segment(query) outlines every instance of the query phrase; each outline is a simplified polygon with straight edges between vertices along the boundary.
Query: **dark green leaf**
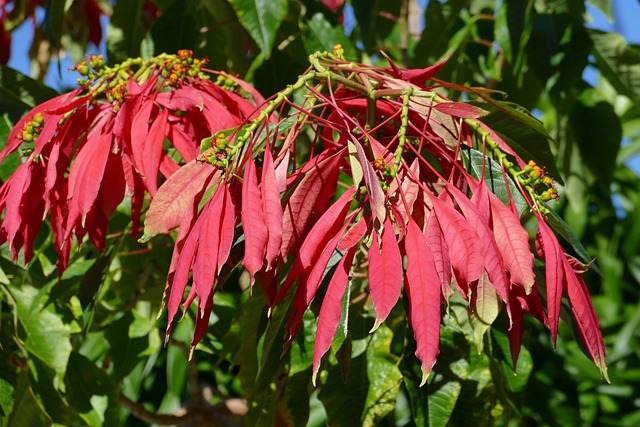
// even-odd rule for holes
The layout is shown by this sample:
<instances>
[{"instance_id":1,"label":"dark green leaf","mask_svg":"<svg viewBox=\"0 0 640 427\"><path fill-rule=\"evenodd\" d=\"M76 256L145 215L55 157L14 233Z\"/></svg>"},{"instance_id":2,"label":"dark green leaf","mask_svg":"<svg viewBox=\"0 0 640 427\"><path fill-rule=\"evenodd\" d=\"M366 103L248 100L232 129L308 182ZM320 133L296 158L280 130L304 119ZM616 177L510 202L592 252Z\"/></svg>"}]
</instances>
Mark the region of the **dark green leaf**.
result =
<instances>
[{"instance_id":1,"label":"dark green leaf","mask_svg":"<svg viewBox=\"0 0 640 427\"><path fill-rule=\"evenodd\" d=\"M65 0L46 0L45 5L45 14L43 24L46 35L54 50L60 49L60 39L62 34L65 16Z\"/></svg>"},{"instance_id":2,"label":"dark green leaf","mask_svg":"<svg viewBox=\"0 0 640 427\"><path fill-rule=\"evenodd\" d=\"M345 58L349 60L353 60L357 59L357 53L351 42L346 36L342 27L332 27L328 20L321 13L316 13L310 20L305 21L306 25L304 33L305 36L303 40L305 48L308 54L320 51L332 52L335 44L341 44L344 51Z\"/></svg>"},{"instance_id":3,"label":"dark green leaf","mask_svg":"<svg viewBox=\"0 0 640 427\"><path fill-rule=\"evenodd\" d=\"M41 103L58 95L58 93L41 82L33 79L7 66L0 65L0 110L8 113L11 120L15 123L23 114L23 113Z\"/></svg>"},{"instance_id":4,"label":"dark green leaf","mask_svg":"<svg viewBox=\"0 0 640 427\"><path fill-rule=\"evenodd\" d=\"M401 7L402 2L394 0L376 0L372 1L366 0L352 0L351 4L357 21L361 39L368 53L378 54L382 43L392 31L400 15Z\"/></svg>"},{"instance_id":5,"label":"dark green leaf","mask_svg":"<svg viewBox=\"0 0 640 427\"><path fill-rule=\"evenodd\" d=\"M240 22L253 38L260 48L265 59L269 59L274 45L276 32L286 15L288 7L288 0L229 0L233 6Z\"/></svg>"},{"instance_id":6,"label":"dark green leaf","mask_svg":"<svg viewBox=\"0 0 640 427\"><path fill-rule=\"evenodd\" d=\"M47 427L51 425L51 420L47 420L47 418L40 407L29 384L29 376L27 372L23 372L19 375L14 397L15 400L13 410L6 425L8 427Z\"/></svg>"},{"instance_id":7,"label":"dark green leaf","mask_svg":"<svg viewBox=\"0 0 640 427\"><path fill-rule=\"evenodd\" d=\"M627 96L637 103L640 103L640 49L636 46L628 45L623 37L619 34L615 33L611 33L595 30L589 30L589 34L593 43L593 53L596 59L597 65L603 75L619 93Z\"/></svg>"},{"instance_id":8,"label":"dark green leaf","mask_svg":"<svg viewBox=\"0 0 640 427\"><path fill-rule=\"evenodd\" d=\"M142 19L144 0L130 0L128 1L121 1L116 3L113 14L111 18L107 34L107 49L108 57L111 63L116 63L124 61L128 58L140 56L140 47L146 33Z\"/></svg>"},{"instance_id":9,"label":"dark green leaf","mask_svg":"<svg viewBox=\"0 0 640 427\"><path fill-rule=\"evenodd\" d=\"M465 164L469 165L472 176L479 179L482 174L483 162L486 162L484 179L485 178L487 187L504 203L508 205L512 199L520 216L528 209L528 204L511 178L507 177L509 189L508 192L500 164L484 155L480 151L473 149L463 150L465 159Z\"/></svg>"},{"instance_id":10,"label":"dark green leaf","mask_svg":"<svg viewBox=\"0 0 640 427\"><path fill-rule=\"evenodd\" d=\"M65 377L66 397L70 404L86 419L94 419L93 425L113 425L117 424L119 415L119 408L117 390L116 385L110 377L101 369L88 359L78 353L72 352L69 361L69 373ZM92 401L94 396L103 396L107 398L108 404L106 408L96 408ZM98 424L102 416L104 420L104 424Z\"/></svg>"},{"instance_id":11,"label":"dark green leaf","mask_svg":"<svg viewBox=\"0 0 640 427\"><path fill-rule=\"evenodd\" d=\"M134 319L132 313L128 312L118 320L111 324L105 333L105 337L109 342L111 359L113 363L113 376L115 380L119 381L130 373L142 359L141 354L149 347L149 339L145 337L133 338L129 338L129 328Z\"/></svg>"},{"instance_id":12,"label":"dark green leaf","mask_svg":"<svg viewBox=\"0 0 640 427\"><path fill-rule=\"evenodd\" d=\"M193 50L198 48L200 38L199 33L199 26L194 15L194 1L177 1L163 13L154 24L151 33L153 38L155 55L165 52L176 52L181 49L189 49Z\"/></svg>"},{"instance_id":13,"label":"dark green leaf","mask_svg":"<svg viewBox=\"0 0 640 427\"><path fill-rule=\"evenodd\" d=\"M541 123L532 116L516 108L512 104L505 102L493 100L489 102L473 102L471 103L491 112L479 119L492 129L519 155L526 161L534 160L536 164L545 168L549 175L556 179L559 183L563 183L555 163L554 157L550 149L549 142L551 138Z\"/></svg>"},{"instance_id":14,"label":"dark green leaf","mask_svg":"<svg viewBox=\"0 0 640 427\"><path fill-rule=\"evenodd\" d=\"M325 407L328 415L328 424L338 426L351 426L355 425L374 426L385 416L395 408L402 376L398 368L398 361L390 353L390 345L394 333L384 324L365 340L367 350L352 359L347 384L343 382L342 375L339 368L335 365L329 368L326 382L322 384L319 396Z\"/></svg>"},{"instance_id":15,"label":"dark green leaf","mask_svg":"<svg viewBox=\"0 0 640 427\"><path fill-rule=\"evenodd\" d=\"M0 418L4 417L11 413L13 408L14 402L14 387L7 381L1 378L0 379Z\"/></svg>"},{"instance_id":16,"label":"dark green leaf","mask_svg":"<svg viewBox=\"0 0 640 427\"><path fill-rule=\"evenodd\" d=\"M0 180L5 181L9 178L22 162L20 157L20 153L17 151L5 156L5 157L0 165ZM6 113L0 117L0 150L5 147L7 139L12 127L12 126Z\"/></svg>"},{"instance_id":17,"label":"dark green leaf","mask_svg":"<svg viewBox=\"0 0 640 427\"><path fill-rule=\"evenodd\" d=\"M507 335L496 328L492 328L491 335L501 352L498 360L502 368L503 378L508 391L515 393L522 391L527 383L533 367L532 357L526 347L522 346L515 370L510 355L509 341Z\"/></svg>"},{"instance_id":18,"label":"dark green leaf","mask_svg":"<svg viewBox=\"0 0 640 427\"><path fill-rule=\"evenodd\" d=\"M72 349L70 341L70 331L68 326L63 323L60 317L39 304L34 304L35 294L29 287L22 291L14 287L9 290L16 302L18 313L18 318L25 332L24 342L26 350L39 359L61 376L65 374L68 359Z\"/></svg>"},{"instance_id":19,"label":"dark green leaf","mask_svg":"<svg viewBox=\"0 0 640 427\"><path fill-rule=\"evenodd\" d=\"M573 107L570 115L569 122L580 151L580 156L593 175L606 187L610 185L616 165L616 160L622 137L622 127L612 105L603 100L599 92L592 88L583 90Z\"/></svg>"}]
</instances>

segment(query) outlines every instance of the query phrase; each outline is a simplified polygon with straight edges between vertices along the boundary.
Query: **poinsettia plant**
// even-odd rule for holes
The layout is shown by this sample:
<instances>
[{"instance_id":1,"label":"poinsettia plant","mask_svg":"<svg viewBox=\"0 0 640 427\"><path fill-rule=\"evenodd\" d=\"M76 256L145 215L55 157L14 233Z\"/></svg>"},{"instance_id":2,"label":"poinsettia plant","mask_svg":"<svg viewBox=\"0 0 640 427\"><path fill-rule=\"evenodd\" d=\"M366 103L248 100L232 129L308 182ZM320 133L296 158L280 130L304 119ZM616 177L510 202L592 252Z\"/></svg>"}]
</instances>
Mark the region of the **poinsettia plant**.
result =
<instances>
[{"instance_id":1,"label":"poinsettia plant","mask_svg":"<svg viewBox=\"0 0 640 427\"><path fill-rule=\"evenodd\" d=\"M143 245L157 235L177 232L163 300L168 313L167 340L181 307L185 314L193 303L197 306L191 351L205 336L218 292L238 268L249 274L249 293L256 282L264 296L268 315L286 312L284 350L293 343L312 304L317 315L312 366L314 385L329 349L346 341L350 303L366 299L375 318L371 331L377 330L403 299L425 385L439 353L442 318L453 297L465 302L471 323L482 323L481 336L504 310L514 368L521 347L525 312L546 325L556 341L563 296L567 299L578 335L587 353L606 379L605 351L595 311L581 274L590 266L568 255L552 230L556 223L548 201L559 197L553 183L559 178L547 147L533 149L517 140L526 131L547 136L540 123L523 109L503 101L493 91L447 83L435 77L444 62L422 69L371 66L345 60L339 44L333 51L310 55L310 67L298 80L267 100L248 84L231 75L206 69L206 61L195 58L189 50L107 66L101 57L92 57L75 67L83 77L77 89L37 106L15 125L0 158L19 151L24 160L0 189L0 240L8 243L14 257L28 263L33 257L34 240L45 218L52 230L60 274L67 268L72 248L87 241L104 251L110 217L118 206L129 206L132 235L137 238L144 217ZM453 100L452 93L463 93L467 102Z\"/></svg>"}]
</instances>

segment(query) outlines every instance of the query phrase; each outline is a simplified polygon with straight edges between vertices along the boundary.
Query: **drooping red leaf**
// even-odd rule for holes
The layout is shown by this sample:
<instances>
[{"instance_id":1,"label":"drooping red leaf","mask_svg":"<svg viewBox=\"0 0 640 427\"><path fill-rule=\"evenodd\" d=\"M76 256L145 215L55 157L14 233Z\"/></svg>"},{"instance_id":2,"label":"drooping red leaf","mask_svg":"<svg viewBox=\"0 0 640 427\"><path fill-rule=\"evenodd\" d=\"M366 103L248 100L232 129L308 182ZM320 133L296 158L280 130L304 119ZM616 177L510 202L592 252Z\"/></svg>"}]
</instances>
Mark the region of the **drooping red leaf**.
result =
<instances>
[{"instance_id":1,"label":"drooping red leaf","mask_svg":"<svg viewBox=\"0 0 640 427\"><path fill-rule=\"evenodd\" d=\"M302 238L309 225L311 215L323 193L333 194L327 188L335 188L335 183L338 178L338 165L340 161L340 156L332 155L323 158L307 171L288 200L284 209L281 255L284 259L301 244Z\"/></svg>"},{"instance_id":2,"label":"drooping red leaf","mask_svg":"<svg viewBox=\"0 0 640 427\"><path fill-rule=\"evenodd\" d=\"M315 385L317 375L321 359L331 346L333 340L340 321L342 310L342 301L348 282L351 268L356 252L356 248L352 247L342 258L339 262L333 275L329 283L321 306L317 324L316 337L314 344L313 366L312 369L313 374L312 381Z\"/></svg>"},{"instance_id":3,"label":"drooping red leaf","mask_svg":"<svg viewBox=\"0 0 640 427\"><path fill-rule=\"evenodd\" d=\"M285 282L280 289L275 302L281 301L292 284L300 277L308 274L316 263L327 244L339 234L343 226L355 189L350 188L335 202L331 206L314 225L306 237L300 248Z\"/></svg>"},{"instance_id":4,"label":"drooping red leaf","mask_svg":"<svg viewBox=\"0 0 640 427\"><path fill-rule=\"evenodd\" d=\"M563 252L555 236L549 227L544 221L542 217L538 216L538 232L537 236L538 248L538 253L545 262L546 292L548 323L555 348L556 343L563 291L564 275L564 270L562 262Z\"/></svg>"},{"instance_id":5,"label":"drooping red leaf","mask_svg":"<svg viewBox=\"0 0 640 427\"><path fill-rule=\"evenodd\" d=\"M481 212L478 207L471 202L461 191L451 184L447 187L449 192L458 204L464 215L475 230L479 238L483 245L483 264L491 283L499 296L507 305L507 309L509 313L509 300L508 296L510 284L506 274L504 262L490 227L490 222L491 212ZM478 187L485 187L482 183Z\"/></svg>"},{"instance_id":6,"label":"drooping red leaf","mask_svg":"<svg viewBox=\"0 0 640 427\"><path fill-rule=\"evenodd\" d=\"M517 362L521 349L524 325L524 312L516 298L515 294L510 294L510 299L509 304L511 307L511 323L508 327L507 335L508 335L510 349L514 374L516 373Z\"/></svg>"},{"instance_id":7,"label":"drooping red leaf","mask_svg":"<svg viewBox=\"0 0 640 427\"><path fill-rule=\"evenodd\" d=\"M385 222L386 213L385 198L385 194L382 188L379 180L373 168L368 160L365 152L361 144L356 138L352 138L352 141L356 148L357 152L357 156L363 171L363 175L368 194L368 197L374 217L374 228L377 228Z\"/></svg>"},{"instance_id":8,"label":"drooping red leaf","mask_svg":"<svg viewBox=\"0 0 640 427\"><path fill-rule=\"evenodd\" d=\"M235 220L233 203L226 183L222 182L215 192L213 196L205 206L200 214L203 218L198 229L193 228L199 235L199 239L193 267L193 288L199 300L198 304L200 311L204 313L204 305L211 297L216 279L222 267L228 258L233 241ZM188 299L185 308L189 305Z\"/></svg>"},{"instance_id":9,"label":"drooping red leaf","mask_svg":"<svg viewBox=\"0 0 640 427\"><path fill-rule=\"evenodd\" d=\"M530 250L529 237L527 230L522 226L517 215L494 194L490 192L488 193L492 214L492 226L496 243L504 261L504 265L510 277L511 282L523 287L528 294L535 282L534 261L534 257Z\"/></svg>"},{"instance_id":10,"label":"drooping red leaf","mask_svg":"<svg viewBox=\"0 0 640 427\"><path fill-rule=\"evenodd\" d=\"M105 133L88 139L86 143L79 152L69 174L69 212L66 235L69 236L73 228L77 223L78 219L83 224L95 201L100 189L111 147L112 135L108 133Z\"/></svg>"},{"instance_id":11,"label":"drooping red leaf","mask_svg":"<svg viewBox=\"0 0 640 427\"><path fill-rule=\"evenodd\" d=\"M251 285L255 280L255 273L261 269L264 263L267 238L267 232L261 192L258 186L256 169L254 161L251 157L246 163L242 187L242 226L244 231L245 241L245 251L242 264L250 274Z\"/></svg>"},{"instance_id":12,"label":"drooping red leaf","mask_svg":"<svg viewBox=\"0 0 640 427\"><path fill-rule=\"evenodd\" d=\"M236 219L235 213L236 209L228 186L222 184L224 193L223 196L224 197L222 214L220 220L220 227L219 229L220 241L218 249L218 260L217 269L219 274L222 268L229 258L234 239Z\"/></svg>"},{"instance_id":13,"label":"drooping red leaf","mask_svg":"<svg viewBox=\"0 0 640 427\"><path fill-rule=\"evenodd\" d=\"M372 330L373 331L378 328L387 317L398 300L401 290L403 278L402 262L402 258L394 230L391 220L387 216L380 240L378 237L378 232L374 231L371 246L368 253L369 265L368 276L371 299L376 313L376 320Z\"/></svg>"},{"instance_id":14,"label":"drooping red leaf","mask_svg":"<svg viewBox=\"0 0 640 427\"><path fill-rule=\"evenodd\" d=\"M158 190L150 205L145 218L145 226L144 233L139 242L146 242L156 235L169 232L179 226L182 217L192 201L196 193L211 183L216 183L221 173L207 162L193 160L182 167L170 177L164 183Z\"/></svg>"},{"instance_id":15,"label":"drooping red leaf","mask_svg":"<svg viewBox=\"0 0 640 427\"><path fill-rule=\"evenodd\" d=\"M262 170L261 193L267 231L267 239L265 255L266 263L266 270L271 269L280 252L283 236L283 211L275 171L272 154L268 147L264 154L264 158Z\"/></svg>"},{"instance_id":16,"label":"drooping red leaf","mask_svg":"<svg viewBox=\"0 0 640 427\"><path fill-rule=\"evenodd\" d=\"M435 264L425 237L413 219L410 216L404 241L407 264L405 280L405 287L409 301L409 321L413 329L416 342L416 356L421 361L422 379L420 386L424 385L435 363L439 352L441 308L441 286Z\"/></svg>"},{"instance_id":17,"label":"drooping red leaf","mask_svg":"<svg viewBox=\"0 0 640 427\"><path fill-rule=\"evenodd\" d=\"M468 295L468 284L479 279L484 268L483 256L482 252L484 248L475 230L466 218L464 217L452 207L436 197L432 197L433 211L436 217L449 251L449 257L456 278L456 282L460 288L462 295L466 298Z\"/></svg>"},{"instance_id":18,"label":"drooping red leaf","mask_svg":"<svg viewBox=\"0 0 640 427\"><path fill-rule=\"evenodd\" d=\"M438 276L441 286L442 296L447 303L449 299L453 294L451 283L452 274L451 269L451 263L449 257L449 250L437 219L435 215L430 215L427 222L425 233L425 237L434 262L434 266Z\"/></svg>"},{"instance_id":19,"label":"drooping red leaf","mask_svg":"<svg viewBox=\"0 0 640 427\"><path fill-rule=\"evenodd\" d=\"M151 114L154 106L152 101L147 101L142 103L140 108L132 119L131 126L130 144L133 163L139 173L145 176L145 168L144 163L146 160L144 157L148 134L149 134L149 123L151 118Z\"/></svg>"},{"instance_id":20,"label":"drooping red leaf","mask_svg":"<svg viewBox=\"0 0 640 427\"><path fill-rule=\"evenodd\" d=\"M149 133L145 142L143 152L143 170L146 186L151 196L154 197L157 191L158 175L162 158L164 141L166 133L168 110L164 108L155 118L150 128Z\"/></svg>"},{"instance_id":21,"label":"drooping red leaf","mask_svg":"<svg viewBox=\"0 0 640 427\"><path fill-rule=\"evenodd\" d=\"M574 272L565 256L561 258L563 266L565 280L564 285L580 337L590 357L599 369L606 380L610 383L607 372L606 354L598 319L586 286L582 277Z\"/></svg>"},{"instance_id":22,"label":"drooping red leaf","mask_svg":"<svg viewBox=\"0 0 640 427\"><path fill-rule=\"evenodd\" d=\"M324 276L327 266L346 227L346 223L327 243L309 269L304 272L298 281L292 309L286 326L287 338L286 347L290 344L298 333L304 314L306 310L315 296Z\"/></svg>"}]
</instances>

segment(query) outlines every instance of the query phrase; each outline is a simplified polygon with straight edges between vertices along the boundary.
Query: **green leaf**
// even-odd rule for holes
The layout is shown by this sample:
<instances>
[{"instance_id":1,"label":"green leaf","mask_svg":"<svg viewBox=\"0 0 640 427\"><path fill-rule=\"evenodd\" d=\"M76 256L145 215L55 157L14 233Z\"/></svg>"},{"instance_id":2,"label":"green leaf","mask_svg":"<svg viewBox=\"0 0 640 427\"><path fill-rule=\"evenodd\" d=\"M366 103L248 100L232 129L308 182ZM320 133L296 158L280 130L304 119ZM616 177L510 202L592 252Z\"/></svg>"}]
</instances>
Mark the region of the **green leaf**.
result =
<instances>
[{"instance_id":1,"label":"green leaf","mask_svg":"<svg viewBox=\"0 0 640 427\"><path fill-rule=\"evenodd\" d=\"M0 417L4 417L11 413L13 408L14 402L14 387L7 381L1 378L0 379Z\"/></svg>"},{"instance_id":2,"label":"green leaf","mask_svg":"<svg viewBox=\"0 0 640 427\"><path fill-rule=\"evenodd\" d=\"M394 409L402 377L398 365L398 361L390 352L390 347L393 337L393 333L384 323L371 335L364 339L366 346L366 351L352 358L349 376L345 385L338 365L334 365L329 368L326 380L321 387L319 397L326 409L328 417L328 424L334 426L352 426L356 425L373 426Z\"/></svg>"},{"instance_id":3,"label":"green leaf","mask_svg":"<svg viewBox=\"0 0 640 427\"><path fill-rule=\"evenodd\" d=\"M12 175L22 162L21 160L19 151L16 151L6 156L5 157L0 165L0 180L5 181ZM13 126L12 125L7 114L3 114L0 118L0 150L5 147L10 132Z\"/></svg>"},{"instance_id":4,"label":"green leaf","mask_svg":"<svg viewBox=\"0 0 640 427\"><path fill-rule=\"evenodd\" d=\"M145 337L133 338L129 338L129 329L134 319L130 311L109 326L105 333L105 337L109 342L111 349L109 353L113 364L113 378L118 382L130 373L142 359L141 354L147 350L149 346L149 338Z\"/></svg>"},{"instance_id":5,"label":"green leaf","mask_svg":"<svg viewBox=\"0 0 640 427\"><path fill-rule=\"evenodd\" d=\"M119 412L118 396L116 385L110 377L90 360L76 352L72 352L69 359L69 374L65 378L66 397L69 403L80 413L82 418L91 426L114 425L118 424ZM105 396L108 400L108 405L106 409L96 407L94 396Z\"/></svg>"},{"instance_id":6,"label":"green leaf","mask_svg":"<svg viewBox=\"0 0 640 427\"><path fill-rule=\"evenodd\" d=\"M591 87L583 90L574 105L569 118L569 122L580 151L580 156L593 175L606 187L610 185L616 165L617 155L619 151L622 137L622 127L620 121L612 105L603 100L599 92Z\"/></svg>"},{"instance_id":7,"label":"green leaf","mask_svg":"<svg viewBox=\"0 0 640 427\"><path fill-rule=\"evenodd\" d=\"M229 0L234 8L240 22L253 38L260 48L265 59L269 59L274 45L276 33L279 27L286 15L288 7L288 0Z\"/></svg>"},{"instance_id":8,"label":"green leaf","mask_svg":"<svg viewBox=\"0 0 640 427\"><path fill-rule=\"evenodd\" d=\"M484 336L498 316L501 306L498 296L485 271L480 278L477 283L475 299L473 306L473 310L468 310L469 322L473 330L473 336L479 354L483 351Z\"/></svg>"},{"instance_id":9,"label":"green leaf","mask_svg":"<svg viewBox=\"0 0 640 427\"><path fill-rule=\"evenodd\" d=\"M531 355L525 346L522 345L515 370L510 355L510 350L508 336L494 327L491 332L494 342L500 350L502 354L498 359L502 368L504 383L508 391L515 393L522 391L528 383L529 377L533 368L533 363Z\"/></svg>"},{"instance_id":10,"label":"green leaf","mask_svg":"<svg viewBox=\"0 0 640 427\"><path fill-rule=\"evenodd\" d=\"M640 49L636 46L628 45L623 37L619 34L606 32L595 30L589 30L589 34L593 43L593 53L596 59L596 63L602 74L620 94L627 96L635 102L640 104Z\"/></svg>"},{"instance_id":11,"label":"green leaf","mask_svg":"<svg viewBox=\"0 0 640 427\"><path fill-rule=\"evenodd\" d=\"M476 105L490 112L490 114L484 116L479 119L493 130L520 156L526 161L534 160L537 165L545 167L549 175L556 179L558 183L563 183L555 163L555 159L550 149L549 142L551 138L540 121L517 108L512 103L492 100L488 102L471 101L471 104Z\"/></svg>"},{"instance_id":12,"label":"green leaf","mask_svg":"<svg viewBox=\"0 0 640 427\"><path fill-rule=\"evenodd\" d=\"M588 0L588 2L594 6L602 12L608 18L609 22L613 22L614 18L612 4L611 0Z\"/></svg>"},{"instance_id":13,"label":"green leaf","mask_svg":"<svg viewBox=\"0 0 640 427\"><path fill-rule=\"evenodd\" d=\"M465 163L469 165L472 176L477 179L481 179L483 162L486 162L484 178L487 186L501 201L507 205L513 201L519 214L521 215L528 210L528 204L513 181L511 177L507 176L508 192L500 164L484 155L478 150L465 148L462 153L465 159Z\"/></svg>"},{"instance_id":14,"label":"green leaf","mask_svg":"<svg viewBox=\"0 0 640 427\"><path fill-rule=\"evenodd\" d=\"M181 49L189 48L193 49L198 47L198 43L200 39L199 26L194 13L194 1L177 1L166 10L162 14L154 24L151 32L154 45L155 54L159 54L165 52L176 52Z\"/></svg>"},{"instance_id":15,"label":"green leaf","mask_svg":"<svg viewBox=\"0 0 640 427\"><path fill-rule=\"evenodd\" d=\"M46 36L54 50L60 49L60 39L62 35L65 15L65 0L46 0L45 5L45 13L43 25Z\"/></svg>"},{"instance_id":16,"label":"green leaf","mask_svg":"<svg viewBox=\"0 0 640 427\"><path fill-rule=\"evenodd\" d=\"M29 383L29 375L26 371L19 374L14 396L14 403L13 410L6 425L8 427L47 427L51 426L51 420L47 420L47 418L40 407L32 390Z\"/></svg>"},{"instance_id":17,"label":"green leaf","mask_svg":"<svg viewBox=\"0 0 640 427\"><path fill-rule=\"evenodd\" d=\"M332 52L335 44L341 44L344 51L345 58L349 60L355 60L358 56L356 51L351 42L344 33L344 29L340 26L332 26L322 13L317 13L309 20L304 22L306 26L303 40L305 48L308 54L320 51Z\"/></svg>"},{"instance_id":18,"label":"green leaf","mask_svg":"<svg viewBox=\"0 0 640 427\"><path fill-rule=\"evenodd\" d=\"M382 43L392 31L400 15L402 2L394 0L352 0L351 3L357 21L361 39L368 53L377 54L381 47Z\"/></svg>"},{"instance_id":19,"label":"green leaf","mask_svg":"<svg viewBox=\"0 0 640 427\"><path fill-rule=\"evenodd\" d=\"M42 361L62 378L66 371L68 359L72 349L70 341L70 331L68 326L63 323L59 315L48 310L50 306L45 309L44 305L34 303L36 295L35 289L29 287L22 290L12 287L10 291L16 303L18 312L18 318L24 330L25 336L23 340L27 351Z\"/></svg>"},{"instance_id":20,"label":"green leaf","mask_svg":"<svg viewBox=\"0 0 640 427\"><path fill-rule=\"evenodd\" d=\"M41 103L58 95L56 91L50 88L41 82L33 79L18 71L4 65L0 65L0 110L8 113L11 120L15 122L21 117L23 113Z\"/></svg>"},{"instance_id":21,"label":"green leaf","mask_svg":"<svg viewBox=\"0 0 640 427\"><path fill-rule=\"evenodd\" d=\"M107 33L107 51L109 60L112 64L124 61L128 58L136 57L140 56L141 43L145 37L146 32L142 20L144 0L131 0L117 2L110 20L109 27Z\"/></svg>"}]
</instances>

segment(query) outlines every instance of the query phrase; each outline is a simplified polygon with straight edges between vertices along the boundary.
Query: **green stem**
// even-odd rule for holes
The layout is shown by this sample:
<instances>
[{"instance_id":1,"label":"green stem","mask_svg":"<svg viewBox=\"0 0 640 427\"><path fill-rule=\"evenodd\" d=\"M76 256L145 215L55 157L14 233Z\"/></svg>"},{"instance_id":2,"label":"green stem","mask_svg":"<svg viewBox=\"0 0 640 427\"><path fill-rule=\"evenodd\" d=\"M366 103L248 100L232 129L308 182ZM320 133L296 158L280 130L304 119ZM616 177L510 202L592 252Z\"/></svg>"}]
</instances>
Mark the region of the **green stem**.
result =
<instances>
[{"instance_id":1,"label":"green stem","mask_svg":"<svg viewBox=\"0 0 640 427\"><path fill-rule=\"evenodd\" d=\"M403 102L401 112L401 125L398 134L398 145L394 157L394 163L391 172L391 178L396 177L400 165L402 161L402 154L407 140L406 135L409 119L409 107L410 99L413 93L413 89L410 85L404 92L402 96Z\"/></svg>"}]
</instances>

